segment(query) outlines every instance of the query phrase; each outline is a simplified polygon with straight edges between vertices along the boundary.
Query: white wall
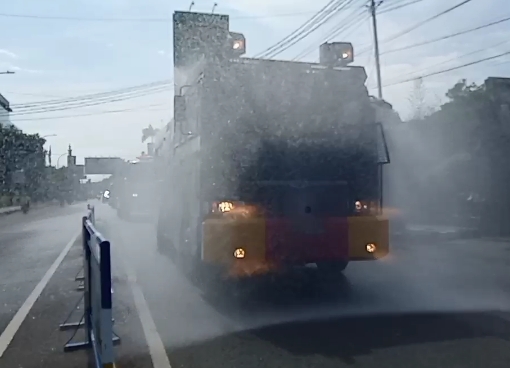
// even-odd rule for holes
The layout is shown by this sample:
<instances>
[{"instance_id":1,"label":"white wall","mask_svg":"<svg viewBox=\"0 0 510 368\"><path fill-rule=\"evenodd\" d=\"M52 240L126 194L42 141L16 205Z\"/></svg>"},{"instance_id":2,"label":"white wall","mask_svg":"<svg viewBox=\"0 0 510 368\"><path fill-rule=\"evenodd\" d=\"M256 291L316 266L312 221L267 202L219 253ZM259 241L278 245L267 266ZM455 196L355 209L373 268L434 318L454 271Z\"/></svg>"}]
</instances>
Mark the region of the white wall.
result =
<instances>
[{"instance_id":1,"label":"white wall","mask_svg":"<svg viewBox=\"0 0 510 368\"><path fill-rule=\"evenodd\" d=\"M0 107L0 124L4 125L5 126L12 125L12 123L10 121L9 112Z\"/></svg>"}]
</instances>

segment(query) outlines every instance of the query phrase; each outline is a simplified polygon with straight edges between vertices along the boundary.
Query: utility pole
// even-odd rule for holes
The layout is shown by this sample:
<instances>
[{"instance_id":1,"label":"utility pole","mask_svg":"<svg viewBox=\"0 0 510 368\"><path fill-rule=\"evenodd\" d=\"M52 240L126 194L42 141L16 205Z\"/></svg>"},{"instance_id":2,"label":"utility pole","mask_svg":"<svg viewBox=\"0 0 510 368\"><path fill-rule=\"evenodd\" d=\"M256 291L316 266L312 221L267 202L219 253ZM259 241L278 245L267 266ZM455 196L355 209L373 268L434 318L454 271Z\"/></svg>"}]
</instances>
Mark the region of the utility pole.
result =
<instances>
[{"instance_id":1,"label":"utility pole","mask_svg":"<svg viewBox=\"0 0 510 368\"><path fill-rule=\"evenodd\" d=\"M370 0L370 10L372 18L373 31L374 43L374 48L376 67L377 78L378 94L379 99L383 99L382 90L381 73L380 66L380 62L379 47L377 27L376 12L377 8L384 2L382 0L377 2L377 4L375 0Z\"/></svg>"}]
</instances>

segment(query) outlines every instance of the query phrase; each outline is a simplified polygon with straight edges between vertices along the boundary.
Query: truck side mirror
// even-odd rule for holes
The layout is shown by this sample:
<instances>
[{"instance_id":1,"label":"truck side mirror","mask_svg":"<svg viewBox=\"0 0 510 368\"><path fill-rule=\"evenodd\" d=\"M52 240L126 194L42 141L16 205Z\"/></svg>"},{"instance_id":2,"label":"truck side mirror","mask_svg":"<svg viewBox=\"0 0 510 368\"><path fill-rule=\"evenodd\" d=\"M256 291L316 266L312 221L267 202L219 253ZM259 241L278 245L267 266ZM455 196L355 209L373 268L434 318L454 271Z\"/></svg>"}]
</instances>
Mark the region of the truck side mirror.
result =
<instances>
[{"instance_id":1,"label":"truck side mirror","mask_svg":"<svg viewBox=\"0 0 510 368\"><path fill-rule=\"evenodd\" d=\"M191 135L191 132L186 132L184 129L187 121L186 116L186 103L185 96L180 95L176 95L174 98L174 116L175 124L179 129L180 132L184 135Z\"/></svg>"},{"instance_id":2,"label":"truck side mirror","mask_svg":"<svg viewBox=\"0 0 510 368\"><path fill-rule=\"evenodd\" d=\"M174 118L177 125L181 126L185 123L186 117L186 113L185 115L186 110L185 97L183 96L174 96Z\"/></svg>"}]
</instances>

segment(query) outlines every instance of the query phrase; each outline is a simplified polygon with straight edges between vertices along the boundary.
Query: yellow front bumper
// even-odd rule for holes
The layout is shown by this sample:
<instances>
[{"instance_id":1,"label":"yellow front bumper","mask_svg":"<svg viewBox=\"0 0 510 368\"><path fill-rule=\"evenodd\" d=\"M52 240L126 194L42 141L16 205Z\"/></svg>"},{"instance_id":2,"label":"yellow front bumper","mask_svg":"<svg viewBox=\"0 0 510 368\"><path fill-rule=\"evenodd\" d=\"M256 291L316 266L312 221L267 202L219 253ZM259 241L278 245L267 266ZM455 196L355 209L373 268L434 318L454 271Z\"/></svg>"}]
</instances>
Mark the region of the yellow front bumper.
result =
<instances>
[{"instance_id":1,"label":"yellow front bumper","mask_svg":"<svg viewBox=\"0 0 510 368\"><path fill-rule=\"evenodd\" d=\"M277 268L277 264L270 257L268 250L267 218L239 219L217 218L209 218L202 223L202 261L228 269L235 273L248 274L268 272ZM345 219L346 223L341 237L338 241L338 247L345 247L346 260L373 260L381 258L387 255L389 251L389 223L386 218L375 216L357 217L349 217ZM245 259L236 259L233 254L237 248L243 248L245 255ZM375 244L377 250L373 253L367 253L367 244Z\"/></svg>"}]
</instances>

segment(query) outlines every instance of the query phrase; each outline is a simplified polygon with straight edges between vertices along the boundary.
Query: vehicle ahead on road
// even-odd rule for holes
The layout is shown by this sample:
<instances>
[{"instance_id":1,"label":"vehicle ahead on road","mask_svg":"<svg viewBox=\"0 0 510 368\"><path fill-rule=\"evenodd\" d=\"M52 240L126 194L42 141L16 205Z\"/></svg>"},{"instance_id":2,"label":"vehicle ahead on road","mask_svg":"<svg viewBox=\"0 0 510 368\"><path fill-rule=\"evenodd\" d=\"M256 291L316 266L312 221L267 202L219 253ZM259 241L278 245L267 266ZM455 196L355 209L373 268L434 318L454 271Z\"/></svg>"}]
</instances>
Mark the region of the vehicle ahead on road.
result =
<instances>
[{"instance_id":1,"label":"vehicle ahead on road","mask_svg":"<svg viewBox=\"0 0 510 368\"><path fill-rule=\"evenodd\" d=\"M30 200L27 198L22 201L21 206L22 213L27 214L29 212L30 204Z\"/></svg>"},{"instance_id":2,"label":"vehicle ahead on road","mask_svg":"<svg viewBox=\"0 0 510 368\"><path fill-rule=\"evenodd\" d=\"M109 203L110 198L111 194L110 190L108 189L106 190L100 194L100 199L102 203Z\"/></svg>"},{"instance_id":3,"label":"vehicle ahead on road","mask_svg":"<svg viewBox=\"0 0 510 368\"><path fill-rule=\"evenodd\" d=\"M291 267L316 263L318 271L329 276L340 274L351 260L377 260L389 252L388 221L382 215L382 165L389 162L382 125L377 124L365 84L366 76L365 68L345 65L352 61L352 45L348 43L321 45L321 64L240 58L244 36L228 31L228 25L222 34L220 27L213 27L214 37L203 37L205 58L187 69L187 84L176 91L173 126L167 126L165 138L156 150L161 184L159 188L160 205L157 232L159 249L172 255L185 269L197 271L203 280L239 279L260 274L278 273ZM182 27L202 27L189 20L197 17L207 24L220 24L217 20L222 15L178 12L174 16L174 36L183 32L189 41L193 32L185 32ZM182 72L182 68L176 60L174 76ZM335 60L340 62L330 63L332 55Z\"/></svg>"},{"instance_id":4,"label":"vehicle ahead on road","mask_svg":"<svg viewBox=\"0 0 510 368\"><path fill-rule=\"evenodd\" d=\"M115 204L119 217L128 219L134 216L149 216L153 211L154 205L153 201L155 184L154 177L154 172L153 157L126 162L116 180L113 196L115 197Z\"/></svg>"}]
</instances>

